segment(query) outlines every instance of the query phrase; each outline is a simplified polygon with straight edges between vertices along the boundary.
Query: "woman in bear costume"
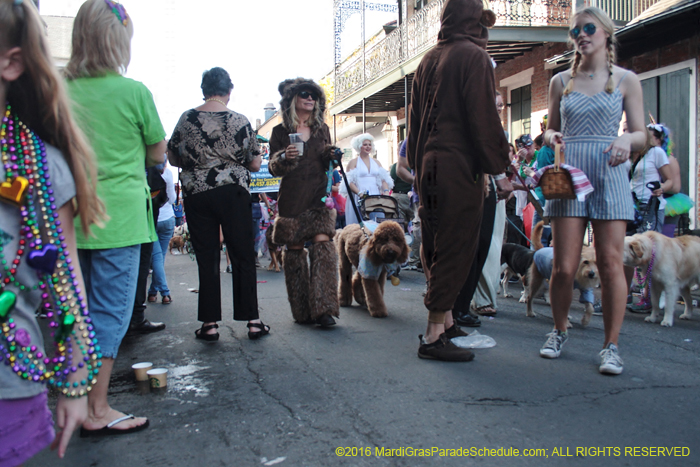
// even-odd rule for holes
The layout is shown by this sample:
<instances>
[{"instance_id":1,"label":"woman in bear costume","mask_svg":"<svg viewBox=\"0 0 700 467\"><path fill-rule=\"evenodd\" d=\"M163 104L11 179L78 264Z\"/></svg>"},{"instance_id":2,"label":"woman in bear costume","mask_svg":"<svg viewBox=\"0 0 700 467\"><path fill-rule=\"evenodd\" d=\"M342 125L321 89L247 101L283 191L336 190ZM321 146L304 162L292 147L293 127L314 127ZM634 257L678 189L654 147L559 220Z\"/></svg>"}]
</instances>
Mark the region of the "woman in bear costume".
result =
<instances>
[{"instance_id":1,"label":"woman in bear costume","mask_svg":"<svg viewBox=\"0 0 700 467\"><path fill-rule=\"evenodd\" d=\"M324 202L328 181L326 172L333 157L334 147L330 145L331 141L329 129L322 119L325 109L325 96L321 87L311 80L299 78L282 81L278 89L282 97L280 104L283 123L274 127L270 140L270 153L269 172L275 176L282 177L278 198L279 216L274 224L273 243L288 246L284 253L284 270L289 302L295 321L300 324L317 324L326 328L335 324L333 317L339 317L339 305L337 295L337 255L332 240L335 233L336 210L326 207ZM304 142L304 154L300 155L289 139L290 133L300 133ZM308 248L309 263L304 245L307 241L312 243Z\"/></svg>"}]
</instances>

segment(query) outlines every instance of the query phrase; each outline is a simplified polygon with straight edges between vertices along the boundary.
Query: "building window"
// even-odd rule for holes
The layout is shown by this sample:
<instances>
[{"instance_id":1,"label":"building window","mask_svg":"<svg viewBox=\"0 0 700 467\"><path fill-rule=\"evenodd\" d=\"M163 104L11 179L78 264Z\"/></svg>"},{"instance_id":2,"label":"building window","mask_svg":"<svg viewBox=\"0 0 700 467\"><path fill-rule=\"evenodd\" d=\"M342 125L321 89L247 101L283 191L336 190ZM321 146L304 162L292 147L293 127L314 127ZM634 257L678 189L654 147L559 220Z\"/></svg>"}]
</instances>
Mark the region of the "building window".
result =
<instances>
[{"instance_id":1,"label":"building window","mask_svg":"<svg viewBox=\"0 0 700 467\"><path fill-rule=\"evenodd\" d=\"M510 134L511 140L516 140L521 134L531 134L531 85L527 85L522 87L510 90L510 113L511 117ZM537 135L532 135L533 138Z\"/></svg>"}]
</instances>

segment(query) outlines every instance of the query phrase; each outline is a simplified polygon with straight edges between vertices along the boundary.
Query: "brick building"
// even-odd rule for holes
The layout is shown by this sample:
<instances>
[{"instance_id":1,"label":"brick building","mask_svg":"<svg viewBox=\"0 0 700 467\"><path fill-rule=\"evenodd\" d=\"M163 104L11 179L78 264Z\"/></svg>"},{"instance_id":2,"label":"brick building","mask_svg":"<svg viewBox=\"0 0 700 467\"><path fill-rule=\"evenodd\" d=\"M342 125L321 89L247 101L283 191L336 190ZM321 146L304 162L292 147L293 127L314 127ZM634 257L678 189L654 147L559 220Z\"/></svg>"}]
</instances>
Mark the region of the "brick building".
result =
<instances>
[{"instance_id":1,"label":"brick building","mask_svg":"<svg viewBox=\"0 0 700 467\"><path fill-rule=\"evenodd\" d=\"M674 152L681 167L682 191L696 201L700 192L700 165L697 160L700 150L698 109L700 102L698 95L698 63L700 59L700 0L661 0L616 31L618 43L618 64L637 73L642 83L646 118L665 123L673 130ZM572 54L566 44L544 44L496 68L496 83L508 106L505 124L513 140L523 133L530 133L534 136L540 133L540 123L547 112L547 98L549 81L558 71L567 68ZM697 209L691 212L691 228L698 222Z\"/></svg>"}]
</instances>

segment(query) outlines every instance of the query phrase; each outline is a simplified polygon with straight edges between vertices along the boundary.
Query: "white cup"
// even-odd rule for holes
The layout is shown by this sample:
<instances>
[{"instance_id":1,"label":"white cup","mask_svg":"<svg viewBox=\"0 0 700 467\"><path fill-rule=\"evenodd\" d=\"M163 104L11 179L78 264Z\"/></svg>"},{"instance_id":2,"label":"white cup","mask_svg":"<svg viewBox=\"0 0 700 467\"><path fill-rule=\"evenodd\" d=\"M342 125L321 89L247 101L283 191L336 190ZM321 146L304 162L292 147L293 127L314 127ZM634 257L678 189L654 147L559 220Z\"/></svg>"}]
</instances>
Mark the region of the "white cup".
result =
<instances>
[{"instance_id":1,"label":"white cup","mask_svg":"<svg viewBox=\"0 0 700 467\"><path fill-rule=\"evenodd\" d=\"M304 150L304 142L302 139L302 134L300 133L291 133L293 134L289 134L290 144L294 146L297 150L299 154L297 155L302 156L303 156Z\"/></svg>"},{"instance_id":2,"label":"white cup","mask_svg":"<svg viewBox=\"0 0 700 467\"><path fill-rule=\"evenodd\" d=\"M148 370L151 370L153 366L151 362L144 362L140 363L137 363L131 366L134 371L136 381L148 381L149 379L147 374Z\"/></svg>"},{"instance_id":3,"label":"white cup","mask_svg":"<svg viewBox=\"0 0 700 467\"><path fill-rule=\"evenodd\" d=\"M147 372L150 383L151 389L164 388L167 386L167 374L168 370L165 368L155 368L157 369L152 369Z\"/></svg>"}]
</instances>

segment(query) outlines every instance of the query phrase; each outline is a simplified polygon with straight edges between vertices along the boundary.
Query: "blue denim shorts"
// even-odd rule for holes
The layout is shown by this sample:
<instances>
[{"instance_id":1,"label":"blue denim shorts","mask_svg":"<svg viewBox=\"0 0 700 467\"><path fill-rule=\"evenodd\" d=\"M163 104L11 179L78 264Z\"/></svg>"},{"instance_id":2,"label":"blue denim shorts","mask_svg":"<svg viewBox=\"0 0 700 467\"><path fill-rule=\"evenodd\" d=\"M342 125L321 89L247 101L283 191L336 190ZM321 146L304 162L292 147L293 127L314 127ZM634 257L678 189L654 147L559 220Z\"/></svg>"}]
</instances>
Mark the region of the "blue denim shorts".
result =
<instances>
[{"instance_id":1,"label":"blue denim shorts","mask_svg":"<svg viewBox=\"0 0 700 467\"><path fill-rule=\"evenodd\" d=\"M93 322L98 343L105 358L116 358L120 344L128 329L133 311L138 275L141 244L126 247L100 250L78 249L79 261L85 283L88 308Z\"/></svg>"}]
</instances>

